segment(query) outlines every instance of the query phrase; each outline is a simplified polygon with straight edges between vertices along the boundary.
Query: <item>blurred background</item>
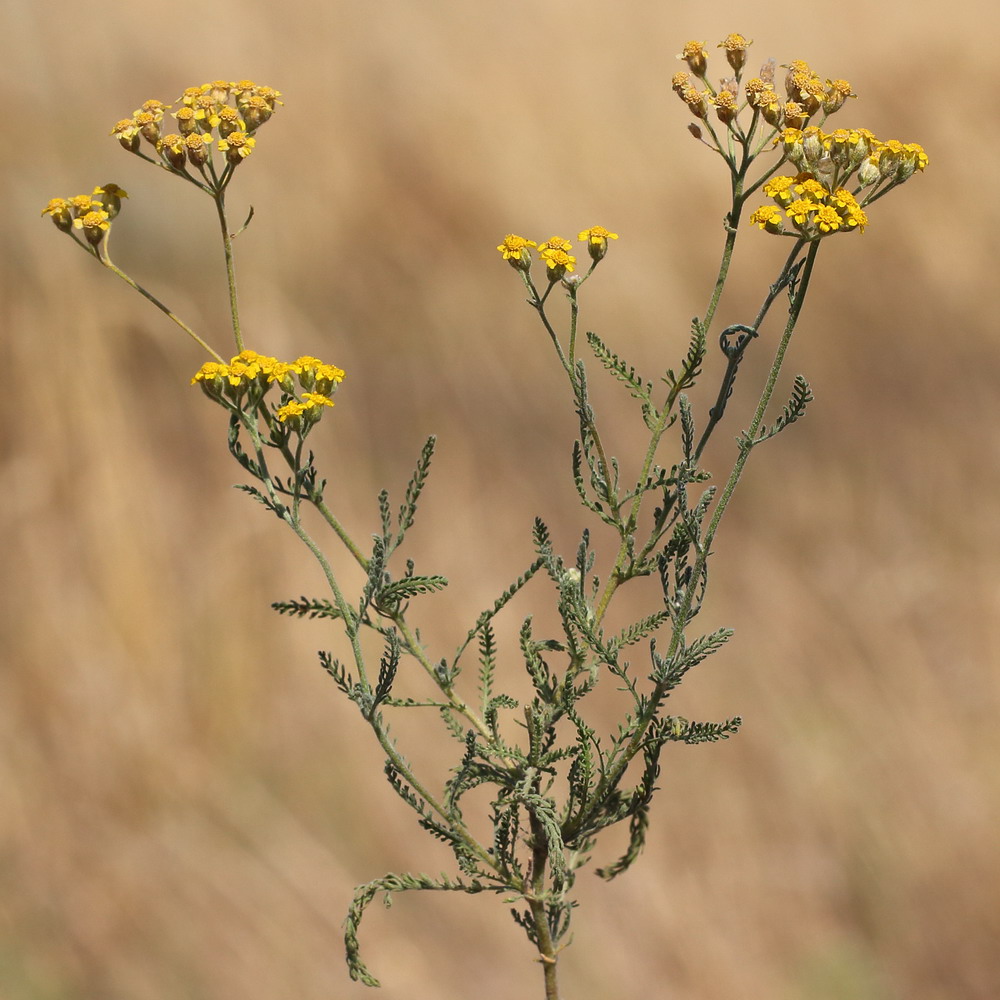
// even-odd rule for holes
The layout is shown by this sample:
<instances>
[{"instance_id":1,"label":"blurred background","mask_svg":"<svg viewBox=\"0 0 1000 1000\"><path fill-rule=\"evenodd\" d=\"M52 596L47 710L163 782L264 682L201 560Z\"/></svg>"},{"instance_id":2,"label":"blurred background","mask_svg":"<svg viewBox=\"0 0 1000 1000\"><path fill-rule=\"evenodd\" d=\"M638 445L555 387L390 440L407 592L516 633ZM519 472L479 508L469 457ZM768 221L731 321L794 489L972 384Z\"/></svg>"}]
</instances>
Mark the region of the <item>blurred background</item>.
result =
<instances>
[{"instance_id":1,"label":"blurred background","mask_svg":"<svg viewBox=\"0 0 1000 1000\"><path fill-rule=\"evenodd\" d=\"M1000 343L995 316L997 130L981 127L995 86L995 11L973 1L842 3L831 17L764 16L643 0L501 4L243 0L169 5L8 1L0 12L0 71L8 138L0 148L8 232L0 292L7 388L0 398L0 513L5 567L0 615L0 996L7 1000L323 1000L364 996L342 964L341 924L354 886L391 870L451 871L451 860L386 785L372 736L316 663L315 648L342 649L336 630L273 615L269 602L323 590L319 576L290 532L236 490L222 413L187 382L204 357L172 324L38 216L47 201L114 180L131 193L115 229L115 260L228 354L223 264L209 199L121 150L107 132L149 97L171 102L189 84L248 77L282 90L285 101L230 191L234 225L252 203L257 216L236 244L248 344L284 358L313 353L348 370L334 412L314 439L332 484L327 498L359 539L375 530L380 487L399 497L426 435L441 439L409 553L422 571L448 574L452 589L415 607L431 649L446 655L482 608L530 561L531 518L544 517L563 552L573 551L583 522L568 472L575 423L552 349L495 246L508 231L540 239L600 223L622 235L586 290L583 321L650 378L677 361L714 281L729 186L720 161L687 134L688 114L668 88L684 41L707 38L716 78L726 66L715 44L731 30L755 39L750 61L806 59L821 77L847 77L861 96L833 120L926 146L931 169L872 208L870 229L825 246L788 367L808 375L818 398L805 421L755 455L721 535L702 630L734 626L735 641L688 678L672 710L697 720L744 716L740 737L714 746L668 748L648 848L636 869L609 885L584 872L574 941L562 964L566 1000L645 997L673 1000L987 1000L1000 990L1000 727L1000 446ZM387 1000L505 1000L542 994L533 954L498 899L412 893L366 917L361 940ZM749 321L786 246L748 229L719 321ZM773 327L748 359L708 466L724 474L774 345ZM595 404L627 469L639 462L643 428L624 390L595 377ZM418 765L443 779L455 750L401 726ZM518 618L549 598L541 584L515 606ZM597 852L603 862L624 846L617 832ZM649 609L642 587L621 617Z\"/></svg>"}]
</instances>

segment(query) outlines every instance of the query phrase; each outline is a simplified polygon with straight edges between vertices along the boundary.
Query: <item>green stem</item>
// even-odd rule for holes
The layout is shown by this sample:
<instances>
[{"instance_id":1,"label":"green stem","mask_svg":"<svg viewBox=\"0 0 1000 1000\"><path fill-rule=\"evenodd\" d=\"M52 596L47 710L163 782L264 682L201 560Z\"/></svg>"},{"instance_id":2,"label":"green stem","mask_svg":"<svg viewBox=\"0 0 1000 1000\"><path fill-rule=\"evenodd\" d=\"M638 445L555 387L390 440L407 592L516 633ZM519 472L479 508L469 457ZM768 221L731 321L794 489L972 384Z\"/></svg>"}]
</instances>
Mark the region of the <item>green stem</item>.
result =
<instances>
[{"instance_id":1,"label":"green stem","mask_svg":"<svg viewBox=\"0 0 1000 1000\"><path fill-rule=\"evenodd\" d=\"M225 209L225 187L221 184L214 197L217 209L224 246L229 293L231 320L237 353L241 353L244 349L244 344L239 316L238 301L232 240L229 230Z\"/></svg>"},{"instance_id":2,"label":"green stem","mask_svg":"<svg viewBox=\"0 0 1000 1000\"><path fill-rule=\"evenodd\" d=\"M210 347L207 343L164 304L113 263L106 253L103 255L94 253L98 260L108 269L114 273L158 308L175 323L219 363L224 364L223 358Z\"/></svg>"},{"instance_id":3,"label":"green stem","mask_svg":"<svg viewBox=\"0 0 1000 1000\"><path fill-rule=\"evenodd\" d=\"M751 422L743 437L739 455L714 511L708 528L698 547L698 552L681 605L674 614L675 623L666 660L676 654L688 623L692 606L716 532L738 484L764 417L785 359L785 355L806 295L818 247L817 241L811 243L790 309L788 319L773 362ZM647 707L637 719L633 736L608 767L590 800L593 804L603 802L609 790L615 787L630 762L643 745L648 727L659 710L665 687L658 683L648 698ZM589 814L583 812L577 821L577 827L586 820Z\"/></svg>"},{"instance_id":4,"label":"green stem","mask_svg":"<svg viewBox=\"0 0 1000 1000\"><path fill-rule=\"evenodd\" d=\"M529 813L532 843L532 896L527 899L532 918L539 956L539 960L542 965L545 991L545 1000L558 1000L559 996L557 974L557 950L551 936L544 899L545 879L548 856L547 841L541 824L533 813Z\"/></svg>"}]
</instances>

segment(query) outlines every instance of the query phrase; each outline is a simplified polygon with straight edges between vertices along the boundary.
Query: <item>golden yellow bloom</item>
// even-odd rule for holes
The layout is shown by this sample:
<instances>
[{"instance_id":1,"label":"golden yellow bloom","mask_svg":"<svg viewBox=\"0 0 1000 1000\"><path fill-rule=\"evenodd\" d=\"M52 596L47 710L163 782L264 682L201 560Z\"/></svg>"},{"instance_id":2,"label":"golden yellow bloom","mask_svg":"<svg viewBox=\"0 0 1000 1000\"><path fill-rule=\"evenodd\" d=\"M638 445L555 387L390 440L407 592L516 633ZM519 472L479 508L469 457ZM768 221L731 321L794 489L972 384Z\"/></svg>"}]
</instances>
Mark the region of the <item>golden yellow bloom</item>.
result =
<instances>
[{"instance_id":1,"label":"golden yellow bloom","mask_svg":"<svg viewBox=\"0 0 1000 1000\"><path fill-rule=\"evenodd\" d=\"M73 227L83 230L85 238L93 245L99 244L110 227L110 221L109 214L102 210L93 210L73 220Z\"/></svg>"},{"instance_id":2,"label":"golden yellow bloom","mask_svg":"<svg viewBox=\"0 0 1000 1000\"><path fill-rule=\"evenodd\" d=\"M546 263L547 269L547 275L550 282L561 279L568 272L575 270L576 258L568 254L564 249L546 249L540 253Z\"/></svg>"},{"instance_id":3,"label":"golden yellow bloom","mask_svg":"<svg viewBox=\"0 0 1000 1000\"><path fill-rule=\"evenodd\" d=\"M529 247L537 247L537 243L514 234L508 234L496 249L501 253L504 259L517 269L527 271L531 263Z\"/></svg>"},{"instance_id":4,"label":"golden yellow bloom","mask_svg":"<svg viewBox=\"0 0 1000 1000\"><path fill-rule=\"evenodd\" d=\"M587 241L588 251L592 259L596 262L601 260L607 253L609 239L619 239L618 234L608 231L605 227L595 226L579 232L578 239Z\"/></svg>"},{"instance_id":5,"label":"golden yellow bloom","mask_svg":"<svg viewBox=\"0 0 1000 1000\"><path fill-rule=\"evenodd\" d=\"M716 113L721 122L727 125L734 121L737 115L737 107L736 100L732 92L727 89L722 89L714 97L708 98L716 109Z\"/></svg>"},{"instance_id":6,"label":"golden yellow bloom","mask_svg":"<svg viewBox=\"0 0 1000 1000\"><path fill-rule=\"evenodd\" d=\"M173 115L176 119L179 132L184 136L196 133L198 129L198 121L196 117L194 109L188 105L184 105Z\"/></svg>"},{"instance_id":7,"label":"golden yellow bloom","mask_svg":"<svg viewBox=\"0 0 1000 1000\"><path fill-rule=\"evenodd\" d=\"M160 127L160 122L162 118L162 113L155 115L153 113L140 111L134 116L133 120L139 131L139 134L154 146L158 143L161 134Z\"/></svg>"},{"instance_id":8,"label":"golden yellow bloom","mask_svg":"<svg viewBox=\"0 0 1000 1000\"><path fill-rule=\"evenodd\" d=\"M568 253L572 248L572 243L565 239L557 236L553 236L538 246L539 253L543 255L548 251L560 250Z\"/></svg>"},{"instance_id":9,"label":"golden yellow bloom","mask_svg":"<svg viewBox=\"0 0 1000 1000\"><path fill-rule=\"evenodd\" d=\"M217 148L226 154L227 160L235 166L252 153L256 140L242 131L237 131L220 140Z\"/></svg>"},{"instance_id":10,"label":"golden yellow bloom","mask_svg":"<svg viewBox=\"0 0 1000 1000\"><path fill-rule=\"evenodd\" d=\"M810 200L804 199L798 199L790 202L786 207L786 215L798 227L803 227L808 220L811 213L816 211L818 207L816 203Z\"/></svg>"},{"instance_id":11,"label":"golden yellow bloom","mask_svg":"<svg viewBox=\"0 0 1000 1000\"><path fill-rule=\"evenodd\" d=\"M79 217L88 213L96 208L97 204L91 195L78 195L69 199L69 203L73 211L74 217Z\"/></svg>"},{"instance_id":12,"label":"golden yellow bloom","mask_svg":"<svg viewBox=\"0 0 1000 1000\"><path fill-rule=\"evenodd\" d=\"M116 123L110 134L117 137L121 145L127 150L134 153L138 148L140 144L140 140L138 127L133 119L122 119Z\"/></svg>"},{"instance_id":13,"label":"golden yellow bloom","mask_svg":"<svg viewBox=\"0 0 1000 1000\"><path fill-rule=\"evenodd\" d=\"M763 193L769 197L773 198L780 204L786 204L792 200L792 188L796 179L788 176L777 176L772 178L764 184L762 189Z\"/></svg>"},{"instance_id":14,"label":"golden yellow bloom","mask_svg":"<svg viewBox=\"0 0 1000 1000\"><path fill-rule=\"evenodd\" d=\"M731 33L717 46L726 50L727 59L738 75L747 61L747 49L752 41L737 33Z\"/></svg>"},{"instance_id":15,"label":"golden yellow bloom","mask_svg":"<svg viewBox=\"0 0 1000 1000\"><path fill-rule=\"evenodd\" d=\"M763 230L772 233L783 233L782 216L779 210L774 205L763 205L753 212L749 220L750 224L757 225Z\"/></svg>"},{"instance_id":16,"label":"golden yellow bloom","mask_svg":"<svg viewBox=\"0 0 1000 1000\"><path fill-rule=\"evenodd\" d=\"M334 407L335 403L325 395L320 393L313 393L305 392L302 397L305 402L306 408Z\"/></svg>"},{"instance_id":17,"label":"golden yellow bloom","mask_svg":"<svg viewBox=\"0 0 1000 1000\"><path fill-rule=\"evenodd\" d=\"M682 100L686 103L693 114L697 117L702 119L706 118L708 101L709 96L708 92L699 92L694 87L690 87L680 93Z\"/></svg>"},{"instance_id":18,"label":"golden yellow bloom","mask_svg":"<svg viewBox=\"0 0 1000 1000\"><path fill-rule=\"evenodd\" d=\"M275 411L275 415L278 420L284 423L289 421L294 427L300 423L301 416L306 409L305 405L295 400L292 400Z\"/></svg>"},{"instance_id":19,"label":"golden yellow bloom","mask_svg":"<svg viewBox=\"0 0 1000 1000\"><path fill-rule=\"evenodd\" d=\"M820 205L817 209L813 220L815 225L823 235L836 231L841 228L843 221L839 213L832 206L824 205Z\"/></svg>"},{"instance_id":20,"label":"golden yellow bloom","mask_svg":"<svg viewBox=\"0 0 1000 1000\"><path fill-rule=\"evenodd\" d=\"M848 97L855 97L859 96L853 91L849 82L842 79L827 81L827 86L822 104L823 110L826 114L831 114L840 109Z\"/></svg>"},{"instance_id":21,"label":"golden yellow bloom","mask_svg":"<svg viewBox=\"0 0 1000 1000\"><path fill-rule=\"evenodd\" d=\"M220 106L209 95L205 94L194 99L190 106L194 112L194 116L201 127L207 131L214 129L218 126L220 121L219 114Z\"/></svg>"},{"instance_id":22,"label":"golden yellow bloom","mask_svg":"<svg viewBox=\"0 0 1000 1000\"><path fill-rule=\"evenodd\" d=\"M210 150L209 146L213 140L211 136L198 133L191 133L184 138L184 148L190 162L197 167L203 166L208 159Z\"/></svg>"},{"instance_id":23,"label":"golden yellow bloom","mask_svg":"<svg viewBox=\"0 0 1000 1000\"><path fill-rule=\"evenodd\" d=\"M220 108L215 116L219 133L222 138L225 138L234 132L239 131L245 131L246 127L237 110L227 105Z\"/></svg>"},{"instance_id":24,"label":"golden yellow bloom","mask_svg":"<svg viewBox=\"0 0 1000 1000\"><path fill-rule=\"evenodd\" d=\"M53 198L48 203L45 209L42 210L42 215L49 214L57 228L64 232L70 232L73 226L73 216L70 203L66 199L60 198Z\"/></svg>"},{"instance_id":25,"label":"golden yellow bloom","mask_svg":"<svg viewBox=\"0 0 1000 1000\"><path fill-rule=\"evenodd\" d=\"M183 137L177 134L167 134L157 144L157 150L166 162L175 169L182 170L186 164L186 146Z\"/></svg>"},{"instance_id":26,"label":"golden yellow bloom","mask_svg":"<svg viewBox=\"0 0 1000 1000\"><path fill-rule=\"evenodd\" d=\"M699 77L704 77L707 67L707 58L708 54L704 42L688 41L677 58L686 61L692 73Z\"/></svg>"}]
</instances>

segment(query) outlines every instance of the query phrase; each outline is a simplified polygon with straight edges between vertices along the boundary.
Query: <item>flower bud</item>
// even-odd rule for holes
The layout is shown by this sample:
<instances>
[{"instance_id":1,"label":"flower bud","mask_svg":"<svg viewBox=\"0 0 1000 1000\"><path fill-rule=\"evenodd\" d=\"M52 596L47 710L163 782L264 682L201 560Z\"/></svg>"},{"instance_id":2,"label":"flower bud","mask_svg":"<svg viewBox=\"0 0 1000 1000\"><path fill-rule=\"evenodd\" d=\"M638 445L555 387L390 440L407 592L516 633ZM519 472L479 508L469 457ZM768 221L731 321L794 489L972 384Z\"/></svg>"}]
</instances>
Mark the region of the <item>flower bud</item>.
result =
<instances>
[{"instance_id":1,"label":"flower bud","mask_svg":"<svg viewBox=\"0 0 1000 1000\"><path fill-rule=\"evenodd\" d=\"M857 177L858 181L862 186L867 187L874 184L881 179L881 174L878 163L879 157L879 153L874 153L865 159L858 169Z\"/></svg>"},{"instance_id":2,"label":"flower bud","mask_svg":"<svg viewBox=\"0 0 1000 1000\"><path fill-rule=\"evenodd\" d=\"M241 105L241 110L247 130L253 132L268 120L273 115L273 108L264 97L254 95Z\"/></svg>"},{"instance_id":3,"label":"flower bud","mask_svg":"<svg viewBox=\"0 0 1000 1000\"><path fill-rule=\"evenodd\" d=\"M110 182L100 187L96 187L93 192L93 196L97 196L96 200L108 214L112 220L118 215L121 209L121 199L128 197L127 193L116 184Z\"/></svg>"}]
</instances>

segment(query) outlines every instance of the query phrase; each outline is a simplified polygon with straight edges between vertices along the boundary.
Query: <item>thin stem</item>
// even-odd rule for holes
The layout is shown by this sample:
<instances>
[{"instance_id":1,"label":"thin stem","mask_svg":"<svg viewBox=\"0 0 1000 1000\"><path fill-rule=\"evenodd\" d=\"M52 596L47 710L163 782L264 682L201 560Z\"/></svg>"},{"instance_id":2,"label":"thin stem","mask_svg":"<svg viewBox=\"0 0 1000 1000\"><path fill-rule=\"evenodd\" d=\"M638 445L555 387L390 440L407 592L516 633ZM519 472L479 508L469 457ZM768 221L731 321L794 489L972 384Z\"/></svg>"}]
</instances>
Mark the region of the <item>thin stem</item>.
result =
<instances>
[{"instance_id":1,"label":"thin stem","mask_svg":"<svg viewBox=\"0 0 1000 1000\"><path fill-rule=\"evenodd\" d=\"M240 322L232 240L229 230L225 209L225 184L221 182L214 199L217 209L224 246L229 294L232 327L238 354L245 350Z\"/></svg>"},{"instance_id":2,"label":"thin stem","mask_svg":"<svg viewBox=\"0 0 1000 1000\"><path fill-rule=\"evenodd\" d=\"M548 844L541 824L533 812L529 814L532 843L532 886L533 894L527 900L531 914L539 955L539 960L542 965L545 990L545 1000L558 1000L559 994L558 990L557 971L558 955L549 927L544 899L540 898L545 892L545 881L548 857Z\"/></svg>"},{"instance_id":3,"label":"thin stem","mask_svg":"<svg viewBox=\"0 0 1000 1000\"><path fill-rule=\"evenodd\" d=\"M785 355L805 298L819 244L815 241L811 243L790 309L788 319L773 362L751 422L742 439L739 455L718 501L708 528L697 547L698 552L681 605L674 613L674 626L666 660L674 656L682 640L713 540L738 484L764 417L785 359ZM591 799L593 803L603 802L608 789L615 787L630 762L643 745L648 727L659 710L665 687L663 683L655 686L648 699L647 708L637 719L633 736L608 767ZM576 822L579 827L590 815L583 812Z\"/></svg>"},{"instance_id":4,"label":"thin stem","mask_svg":"<svg viewBox=\"0 0 1000 1000\"><path fill-rule=\"evenodd\" d=\"M175 323L219 363L224 363L223 358L215 351L193 330L186 324L164 304L111 261L108 256L94 253L98 260L108 269L114 273L158 308Z\"/></svg>"}]
</instances>

